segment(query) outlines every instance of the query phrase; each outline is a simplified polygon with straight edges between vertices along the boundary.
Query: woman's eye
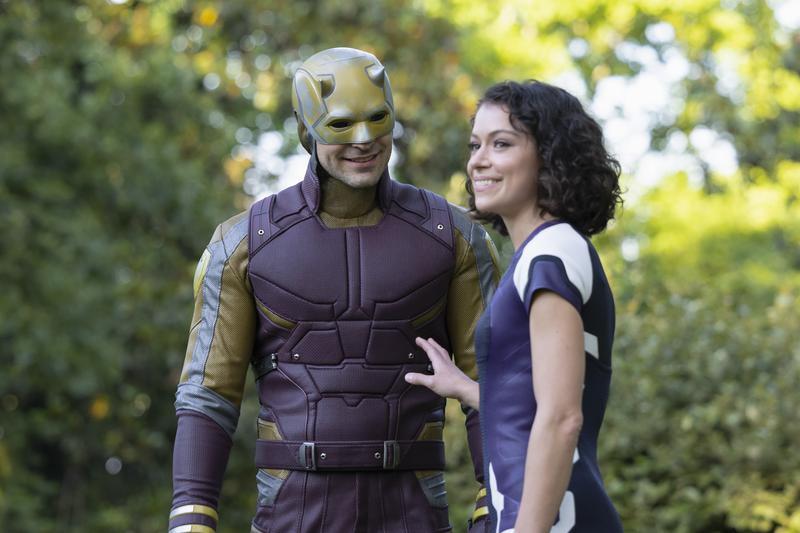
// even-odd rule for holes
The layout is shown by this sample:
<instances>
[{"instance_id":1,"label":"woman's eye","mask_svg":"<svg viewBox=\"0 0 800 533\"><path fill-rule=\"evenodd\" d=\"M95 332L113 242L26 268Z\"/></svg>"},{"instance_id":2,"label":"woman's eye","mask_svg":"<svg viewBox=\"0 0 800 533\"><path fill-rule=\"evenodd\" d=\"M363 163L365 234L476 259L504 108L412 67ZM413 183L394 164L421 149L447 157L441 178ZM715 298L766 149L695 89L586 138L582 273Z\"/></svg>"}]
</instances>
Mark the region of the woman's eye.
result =
<instances>
[{"instance_id":1,"label":"woman's eye","mask_svg":"<svg viewBox=\"0 0 800 533\"><path fill-rule=\"evenodd\" d=\"M505 141L499 140L494 142L494 146L497 148L505 148L510 146L510 144Z\"/></svg>"},{"instance_id":2,"label":"woman's eye","mask_svg":"<svg viewBox=\"0 0 800 533\"><path fill-rule=\"evenodd\" d=\"M468 146L468 150L471 152L473 152L479 149L479 144L475 143L469 143Z\"/></svg>"},{"instance_id":3,"label":"woman's eye","mask_svg":"<svg viewBox=\"0 0 800 533\"><path fill-rule=\"evenodd\" d=\"M373 114L369 119L373 122L379 122L386 118L388 115L388 113L384 111Z\"/></svg>"},{"instance_id":4,"label":"woman's eye","mask_svg":"<svg viewBox=\"0 0 800 533\"><path fill-rule=\"evenodd\" d=\"M347 120L336 120L329 123L328 126L335 129L341 129L346 128L352 125L352 122Z\"/></svg>"}]
</instances>

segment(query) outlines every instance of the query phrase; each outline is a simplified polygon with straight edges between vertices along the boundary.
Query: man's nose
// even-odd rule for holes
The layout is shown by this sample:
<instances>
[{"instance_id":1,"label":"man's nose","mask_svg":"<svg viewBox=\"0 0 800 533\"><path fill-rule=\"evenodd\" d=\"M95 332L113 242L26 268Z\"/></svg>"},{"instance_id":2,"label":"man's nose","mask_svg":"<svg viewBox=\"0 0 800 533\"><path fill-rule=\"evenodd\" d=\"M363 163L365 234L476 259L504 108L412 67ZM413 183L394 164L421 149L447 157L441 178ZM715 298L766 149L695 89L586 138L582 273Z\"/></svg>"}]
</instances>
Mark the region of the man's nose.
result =
<instances>
[{"instance_id":1,"label":"man's nose","mask_svg":"<svg viewBox=\"0 0 800 533\"><path fill-rule=\"evenodd\" d=\"M361 149L369 149L374 140L375 139L370 139L370 132L368 127L366 123L361 122L354 126L353 141L354 139L353 145Z\"/></svg>"}]
</instances>

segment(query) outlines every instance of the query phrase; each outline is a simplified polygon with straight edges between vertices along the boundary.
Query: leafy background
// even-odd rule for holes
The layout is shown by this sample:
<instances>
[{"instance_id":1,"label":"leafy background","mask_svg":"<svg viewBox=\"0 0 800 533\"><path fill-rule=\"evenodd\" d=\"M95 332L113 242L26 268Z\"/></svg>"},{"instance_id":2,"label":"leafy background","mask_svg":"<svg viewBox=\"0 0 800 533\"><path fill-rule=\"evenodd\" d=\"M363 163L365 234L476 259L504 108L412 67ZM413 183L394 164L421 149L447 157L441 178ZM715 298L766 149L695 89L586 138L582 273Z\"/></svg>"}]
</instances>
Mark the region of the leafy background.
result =
<instances>
[{"instance_id":1,"label":"leafy background","mask_svg":"<svg viewBox=\"0 0 800 533\"><path fill-rule=\"evenodd\" d=\"M797 332L800 288L800 23L785 20L787 2L759 0L563 0L484 2L461 0L229 0L0 0L0 364L0 525L7 532L151 532L165 530L170 498L171 443L175 424L172 404L191 311L191 280L194 266L216 223L242 209L276 182L299 152L290 109L291 71L315 50L343 44L374 51L389 67L402 131L397 131L394 177L445 193L451 201L464 204L463 179L468 119L483 88L500 79L540 78L573 88L598 115L622 156L632 146L644 146L641 157L624 158L627 205L616 223L596 240L615 290L618 310L614 384L599 454L608 488L629 532L800 532L800 393L800 336ZM255 404L251 390L240 424L221 502L221 532L247 531L255 500L252 460ZM457 407L450 405L448 477L453 525L461 532L471 505L469 471ZM601 113L609 87L634 87L644 110L632 117L616 107ZM676 62L683 66L673 78L652 84L652 68ZM721 149L733 154L734 165L719 165L713 154ZM507 257L510 244L498 241Z\"/></svg>"}]
</instances>

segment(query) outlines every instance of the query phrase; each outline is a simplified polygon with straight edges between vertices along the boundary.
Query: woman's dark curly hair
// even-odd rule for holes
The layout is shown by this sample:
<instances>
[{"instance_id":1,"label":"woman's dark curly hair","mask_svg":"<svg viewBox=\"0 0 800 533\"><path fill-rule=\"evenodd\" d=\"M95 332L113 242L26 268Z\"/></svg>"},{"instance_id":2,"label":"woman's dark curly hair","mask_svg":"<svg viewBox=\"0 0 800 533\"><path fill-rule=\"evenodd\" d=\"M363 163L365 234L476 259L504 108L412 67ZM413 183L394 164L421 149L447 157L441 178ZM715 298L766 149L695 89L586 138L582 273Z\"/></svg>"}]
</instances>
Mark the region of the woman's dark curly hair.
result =
<instances>
[{"instance_id":1,"label":"woman's dark curly hair","mask_svg":"<svg viewBox=\"0 0 800 533\"><path fill-rule=\"evenodd\" d=\"M499 105L509 113L512 126L518 131L531 135L537 144L540 167L537 188L537 204L544 212L569 223L585 235L594 235L604 230L609 220L613 219L616 207L622 203L619 181L620 165L604 148L602 131L597 122L586 113L578 99L563 89L534 80L523 82L505 81L490 87L479 102L478 107L485 104ZM500 215L483 213L477 210L471 181L467 179L466 186L469 197L470 212L475 219L490 224L503 235L509 235Z\"/></svg>"}]
</instances>

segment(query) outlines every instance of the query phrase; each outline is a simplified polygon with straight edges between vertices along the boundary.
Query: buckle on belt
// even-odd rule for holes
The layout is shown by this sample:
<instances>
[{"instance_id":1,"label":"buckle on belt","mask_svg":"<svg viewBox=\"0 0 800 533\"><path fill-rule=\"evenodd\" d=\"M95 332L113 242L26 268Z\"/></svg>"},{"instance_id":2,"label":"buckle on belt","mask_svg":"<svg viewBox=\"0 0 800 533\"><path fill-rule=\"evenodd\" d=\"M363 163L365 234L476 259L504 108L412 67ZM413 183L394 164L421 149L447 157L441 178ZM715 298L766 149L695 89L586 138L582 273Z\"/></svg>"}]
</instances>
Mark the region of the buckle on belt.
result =
<instances>
[{"instance_id":1,"label":"buckle on belt","mask_svg":"<svg viewBox=\"0 0 800 533\"><path fill-rule=\"evenodd\" d=\"M383 446L383 470L392 470L398 468L400 461L400 448L399 444L395 439L390 441L384 441Z\"/></svg>"},{"instance_id":2,"label":"buckle on belt","mask_svg":"<svg viewBox=\"0 0 800 533\"><path fill-rule=\"evenodd\" d=\"M315 442L305 442L298 448L298 460L301 466L306 470L313 471L317 470L315 447Z\"/></svg>"}]
</instances>

